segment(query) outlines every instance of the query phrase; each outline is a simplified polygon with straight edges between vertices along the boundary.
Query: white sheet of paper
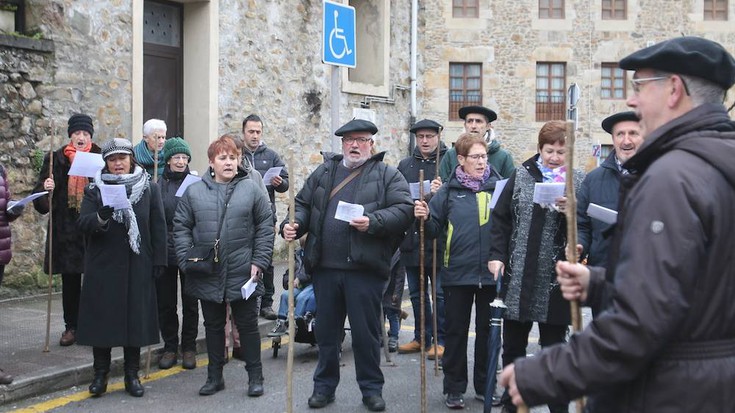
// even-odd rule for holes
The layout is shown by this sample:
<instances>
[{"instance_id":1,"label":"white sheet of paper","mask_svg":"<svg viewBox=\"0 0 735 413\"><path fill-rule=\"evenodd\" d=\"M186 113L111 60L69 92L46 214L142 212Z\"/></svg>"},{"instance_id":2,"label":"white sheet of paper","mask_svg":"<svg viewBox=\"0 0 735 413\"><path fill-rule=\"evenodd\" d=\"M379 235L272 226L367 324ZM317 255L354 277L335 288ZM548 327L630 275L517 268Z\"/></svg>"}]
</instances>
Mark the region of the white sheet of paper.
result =
<instances>
[{"instance_id":1,"label":"white sheet of paper","mask_svg":"<svg viewBox=\"0 0 735 413\"><path fill-rule=\"evenodd\" d=\"M617 211L608 208L592 203L588 205L587 213L589 217L599 220L607 224L612 224L616 223L618 214Z\"/></svg>"},{"instance_id":2,"label":"white sheet of paper","mask_svg":"<svg viewBox=\"0 0 735 413\"><path fill-rule=\"evenodd\" d=\"M279 176L283 168L284 167L271 167L271 168L267 170L263 177L263 182L264 180L265 185L272 185L271 183L272 179L276 176Z\"/></svg>"},{"instance_id":3,"label":"white sheet of paper","mask_svg":"<svg viewBox=\"0 0 735 413\"><path fill-rule=\"evenodd\" d=\"M533 202L540 204L555 204L556 198L563 197L565 194L565 183L536 183L533 196Z\"/></svg>"},{"instance_id":4,"label":"white sheet of paper","mask_svg":"<svg viewBox=\"0 0 735 413\"><path fill-rule=\"evenodd\" d=\"M339 201L338 204L335 215L335 219L347 222L351 222L355 218L363 216L364 211L364 207L359 204L355 204Z\"/></svg>"},{"instance_id":5,"label":"white sheet of paper","mask_svg":"<svg viewBox=\"0 0 735 413\"><path fill-rule=\"evenodd\" d=\"M127 197L125 185L99 185L103 203L103 205L112 207L116 210L121 209L126 209L132 207Z\"/></svg>"},{"instance_id":6,"label":"white sheet of paper","mask_svg":"<svg viewBox=\"0 0 735 413\"><path fill-rule=\"evenodd\" d=\"M494 192L493 192L490 204L490 209L494 209L503 190L505 186L508 181L508 179L504 179L496 182Z\"/></svg>"},{"instance_id":7,"label":"white sheet of paper","mask_svg":"<svg viewBox=\"0 0 735 413\"><path fill-rule=\"evenodd\" d=\"M9 209L18 207L23 206L38 198L47 194L48 194L48 191L41 191L43 192L34 193L20 200L16 201L10 201L14 203L11 207L9 204L8 209Z\"/></svg>"},{"instance_id":8,"label":"white sheet of paper","mask_svg":"<svg viewBox=\"0 0 735 413\"><path fill-rule=\"evenodd\" d=\"M181 197L189 186L194 183L199 181L203 178L190 174L188 174L183 181L181 185L175 194L176 197Z\"/></svg>"},{"instance_id":9,"label":"white sheet of paper","mask_svg":"<svg viewBox=\"0 0 735 413\"><path fill-rule=\"evenodd\" d=\"M257 282L254 281L251 277L241 288L241 293L242 297L246 300L255 292L257 286Z\"/></svg>"},{"instance_id":10,"label":"white sheet of paper","mask_svg":"<svg viewBox=\"0 0 735 413\"><path fill-rule=\"evenodd\" d=\"M98 171L104 167L105 163L101 155L102 154L77 151L68 174L73 176L94 177Z\"/></svg>"},{"instance_id":11,"label":"white sheet of paper","mask_svg":"<svg viewBox=\"0 0 735 413\"><path fill-rule=\"evenodd\" d=\"M418 182L413 182L409 184L410 186L410 191L412 199L416 200L419 199L420 188ZM431 190L431 184L429 180L424 180L423 184L424 190L424 195L428 194Z\"/></svg>"}]
</instances>

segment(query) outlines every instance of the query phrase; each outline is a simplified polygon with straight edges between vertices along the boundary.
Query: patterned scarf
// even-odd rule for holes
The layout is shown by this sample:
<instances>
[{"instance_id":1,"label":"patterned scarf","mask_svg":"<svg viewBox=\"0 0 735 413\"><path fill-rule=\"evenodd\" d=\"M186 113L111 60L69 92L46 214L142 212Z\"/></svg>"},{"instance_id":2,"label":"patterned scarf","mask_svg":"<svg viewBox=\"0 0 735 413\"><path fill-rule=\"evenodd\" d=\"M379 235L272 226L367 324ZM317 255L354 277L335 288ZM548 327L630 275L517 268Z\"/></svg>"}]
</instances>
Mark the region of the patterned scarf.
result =
<instances>
[{"instance_id":1,"label":"patterned scarf","mask_svg":"<svg viewBox=\"0 0 735 413\"><path fill-rule=\"evenodd\" d=\"M95 185L124 185L132 208L121 209L115 210L112 217L116 222L125 224L128 230L129 245L133 252L140 254L140 245L141 239L136 215L132 207L139 202L145 192L150 186L150 177L148 173L139 166L136 165L133 173L120 175L98 172L94 179Z\"/></svg>"},{"instance_id":2,"label":"patterned scarf","mask_svg":"<svg viewBox=\"0 0 735 413\"><path fill-rule=\"evenodd\" d=\"M67 202L69 208L79 211L84 194L84 188L89 182L87 177L68 175L68 198ZM63 153L69 160L69 164L73 163L77 150L84 152L89 152L92 147L91 140L83 149L77 149L71 142L63 149Z\"/></svg>"},{"instance_id":3,"label":"patterned scarf","mask_svg":"<svg viewBox=\"0 0 735 413\"><path fill-rule=\"evenodd\" d=\"M154 154L149 149L145 140L144 140L134 147L134 152L136 161L148 170L149 170L151 175L154 170ZM165 160L164 151L160 150L158 153L158 169L157 171L158 177L161 177L166 164Z\"/></svg>"},{"instance_id":4,"label":"patterned scarf","mask_svg":"<svg viewBox=\"0 0 735 413\"><path fill-rule=\"evenodd\" d=\"M565 182L566 176L566 166L562 166L554 169L544 166L541 161L540 155L536 162L537 166L542 174L544 183L561 183Z\"/></svg>"},{"instance_id":5,"label":"patterned scarf","mask_svg":"<svg viewBox=\"0 0 735 413\"><path fill-rule=\"evenodd\" d=\"M476 177L471 175L464 171L461 165L455 169L455 175L461 185L475 192L479 192L482 187L486 182L490 175L490 167L491 166L487 165L481 177Z\"/></svg>"}]
</instances>

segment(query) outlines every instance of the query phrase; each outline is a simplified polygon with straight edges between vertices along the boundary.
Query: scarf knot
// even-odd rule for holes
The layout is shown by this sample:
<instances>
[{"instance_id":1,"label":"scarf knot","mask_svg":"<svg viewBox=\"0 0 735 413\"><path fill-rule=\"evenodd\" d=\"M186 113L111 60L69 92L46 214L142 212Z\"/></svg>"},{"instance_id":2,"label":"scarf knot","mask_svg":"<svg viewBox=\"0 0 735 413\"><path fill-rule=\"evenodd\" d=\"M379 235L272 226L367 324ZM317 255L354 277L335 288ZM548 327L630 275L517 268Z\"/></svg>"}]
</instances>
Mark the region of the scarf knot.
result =
<instances>
[{"instance_id":1,"label":"scarf knot","mask_svg":"<svg viewBox=\"0 0 735 413\"><path fill-rule=\"evenodd\" d=\"M461 185L475 192L479 192L482 187L486 182L490 175L490 167L491 166L487 165L484 171L482 176L479 177L473 176L464 171L461 165L455 169L455 175Z\"/></svg>"}]
</instances>

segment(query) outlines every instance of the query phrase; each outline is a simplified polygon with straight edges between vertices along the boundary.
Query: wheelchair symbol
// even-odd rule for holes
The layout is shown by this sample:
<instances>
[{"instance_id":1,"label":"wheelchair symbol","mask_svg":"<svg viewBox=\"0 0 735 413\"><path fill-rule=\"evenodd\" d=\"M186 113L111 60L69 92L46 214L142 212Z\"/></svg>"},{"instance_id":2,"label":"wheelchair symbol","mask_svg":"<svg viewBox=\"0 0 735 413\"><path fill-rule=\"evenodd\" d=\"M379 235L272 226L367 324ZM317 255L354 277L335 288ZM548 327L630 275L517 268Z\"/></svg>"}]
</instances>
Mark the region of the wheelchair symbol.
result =
<instances>
[{"instance_id":1,"label":"wheelchair symbol","mask_svg":"<svg viewBox=\"0 0 735 413\"><path fill-rule=\"evenodd\" d=\"M338 27L338 17L339 13L336 9L334 12L334 27L331 31L329 37L329 47L331 52L335 59L340 59L346 55L352 54L352 50L349 49L346 37L344 35L344 30ZM335 39L342 41L342 46L341 53L335 53L334 43Z\"/></svg>"}]
</instances>

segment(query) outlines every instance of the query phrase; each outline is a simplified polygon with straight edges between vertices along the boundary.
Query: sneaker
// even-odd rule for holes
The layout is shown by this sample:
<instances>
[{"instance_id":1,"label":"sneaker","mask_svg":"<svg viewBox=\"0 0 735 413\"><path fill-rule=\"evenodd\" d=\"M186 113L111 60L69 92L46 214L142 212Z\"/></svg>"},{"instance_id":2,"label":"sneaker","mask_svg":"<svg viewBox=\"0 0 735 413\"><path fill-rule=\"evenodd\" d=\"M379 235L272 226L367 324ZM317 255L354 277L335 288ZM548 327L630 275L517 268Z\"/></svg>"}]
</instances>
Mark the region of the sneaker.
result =
<instances>
[{"instance_id":1,"label":"sneaker","mask_svg":"<svg viewBox=\"0 0 735 413\"><path fill-rule=\"evenodd\" d=\"M450 409L463 409L465 406L462 394L460 393L449 393L446 398L445 405Z\"/></svg>"},{"instance_id":2,"label":"sneaker","mask_svg":"<svg viewBox=\"0 0 735 413\"><path fill-rule=\"evenodd\" d=\"M397 352L400 354L416 353L421 351L421 344L417 341L416 340L412 340L411 342L398 346Z\"/></svg>"},{"instance_id":3,"label":"sneaker","mask_svg":"<svg viewBox=\"0 0 735 413\"><path fill-rule=\"evenodd\" d=\"M277 319L277 315L271 307L265 307L260 309L260 316L265 319L270 320L275 320Z\"/></svg>"},{"instance_id":4,"label":"sneaker","mask_svg":"<svg viewBox=\"0 0 735 413\"><path fill-rule=\"evenodd\" d=\"M160 357L158 365L161 370L169 369L175 365L177 361L177 354L174 352L167 351Z\"/></svg>"},{"instance_id":5,"label":"sneaker","mask_svg":"<svg viewBox=\"0 0 735 413\"><path fill-rule=\"evenodd\" d=\"M389 337L388 344L388 351L391 353L393 353L397 351L398 349L398 338L394 337Z\"/></svg>"},{"instance_id":6,"label":"sneaker","mask_svg":"<svg viewBox=\"0 0 735 413\"><path fill-rule=\"evenodd\" d=\"M75 335L75 329L66 329L62 334L62 335L59 342L60 346L70 346L76 343Z\"/></svg>"},{"instance_id":7,"label":"sneaker","mask_svg":"<svg viewBox=\"0 0 735 413\"><path fill-rule=\"evenodd\" d=\"M274 329L269 333L268 332L268 337L279 337L284 335L287 334L287 328L288 330L287 321L285 320L278 320Z\"/></svg>"},{"instance_id":8,"label":"sneaker","mask_svg":"<svg viewBox=\"0 0 735 413\"><path fill-rule=\"evenodd\" d=\"M444 346L440 345L433 345L428 352L427 357L429 360L433 360L436 358L440 359L443 357L444 351Z\"/></svg>"}]
</instances>

